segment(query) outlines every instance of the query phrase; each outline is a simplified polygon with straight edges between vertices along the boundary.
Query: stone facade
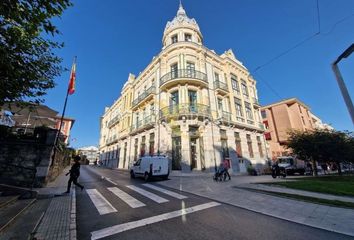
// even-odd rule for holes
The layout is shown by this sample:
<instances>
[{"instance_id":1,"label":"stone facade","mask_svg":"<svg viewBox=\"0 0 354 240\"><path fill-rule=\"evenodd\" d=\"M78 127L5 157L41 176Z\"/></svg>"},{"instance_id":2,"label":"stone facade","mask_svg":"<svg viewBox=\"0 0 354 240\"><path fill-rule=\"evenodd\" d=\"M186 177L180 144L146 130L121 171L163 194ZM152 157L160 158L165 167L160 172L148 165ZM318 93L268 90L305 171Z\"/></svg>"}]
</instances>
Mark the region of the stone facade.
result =
<instances>
[{"instance_id":1,"label":"stone facade","mask_svg":"<svg viewBox=\"0 0 354 240\"><path fill-rule=\"evenodd\" d=\"M266 152L263 134L264 130L261 120L255 79L250 74L246 67L237 59L231 49L220 55L203 46L203 37L196 21L188 17L181 4L177 15L172 21L167 23L162 40L163 45L162 50L143 71L136 77L130 74L128 79L122 90L121 96L111 107L107 107L101 119L100 144L99 142L100 159L105 165L116 168L128 168L130 164L141 155L165 154L171 159L171 169L187 172L193 170L214 170L224 158L230 159L233 173L244 173L250 163L261 166L266 162Z\"/></svg>"},{"instance_id":2,"label":"stone facade","mask_svg":"<svg viewBox=\"0 0 354 240\"><path fill-rule=\"evenodd\" d=\"M39 133L40 137L33 139L0 139L0 182L7 184L25 187L41 187L53 180L61 173L64 168L70 164L70 159L62 150L57 150L54 162L52 161L54 141L58 130L49 130L45 133Z\"/></svg>"}]
</instances>

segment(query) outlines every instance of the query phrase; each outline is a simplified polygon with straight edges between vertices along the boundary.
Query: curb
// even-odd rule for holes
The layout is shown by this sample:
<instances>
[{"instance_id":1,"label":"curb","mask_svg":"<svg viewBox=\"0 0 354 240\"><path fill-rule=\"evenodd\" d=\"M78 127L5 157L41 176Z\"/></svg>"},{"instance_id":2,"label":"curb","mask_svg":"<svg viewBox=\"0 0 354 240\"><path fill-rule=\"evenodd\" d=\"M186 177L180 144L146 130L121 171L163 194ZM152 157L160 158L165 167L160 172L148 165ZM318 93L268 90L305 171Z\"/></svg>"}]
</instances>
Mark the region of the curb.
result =
<instances>
[{"instance_id":1,"label":"curb","mask_svg":"<svg viewBox=\"0 0 354 240\"><path fill-rule=\"evenodd\" d=\"M71 188L73 189L71 197L71 203L70 220L70 225L69 230L70 240L76 240L77 238L77 232L76 215L76 191L75 187Z\"/></svg>"},{"instance_id":2,"label":"curb","mask_svg":"<svg viewBox=\"0 0 354 240\"><path fill-rule=\"evenodd\" d=\"M305 223L300 221L296 221L292 219L280 216L279 216L265 212L260 211L247 207L243 206L239 204L225 202L219 199L215 199L211 197L207 196L201 194L186 190L180 190L176 188L169 186L168 186L161 184L157 184L164 187L167 187L174 190L178 190L182 192L184 192L215 201L231 206L237 207L257 213L276 218L303 225L311 227L328 231L354 237L354 232L349 232L331 229L313 224ZM248 190L243 190L246 191Z\"/></svg>"}]
</instances>

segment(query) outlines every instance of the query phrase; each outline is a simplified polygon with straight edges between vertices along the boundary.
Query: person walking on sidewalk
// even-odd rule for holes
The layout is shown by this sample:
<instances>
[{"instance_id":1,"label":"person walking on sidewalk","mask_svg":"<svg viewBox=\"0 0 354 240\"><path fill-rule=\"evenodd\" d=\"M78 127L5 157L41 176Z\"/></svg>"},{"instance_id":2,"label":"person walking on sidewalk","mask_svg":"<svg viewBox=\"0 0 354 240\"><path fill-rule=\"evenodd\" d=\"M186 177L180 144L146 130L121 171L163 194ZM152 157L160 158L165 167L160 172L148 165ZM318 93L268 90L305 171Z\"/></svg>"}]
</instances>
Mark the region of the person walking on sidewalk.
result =
<instances>
[{"instance_id":1,"label":"person walking on sidewalk","mask_svg":"<svg viewBox=\"0 0 354 240\"><path fill-rule=\"evenodd\" d=\"M70 193L71 184L72 182L77 186L81 188L82 191L84 187L85 186L83 186L77 182L77 180L80 174L80 165L79 161L81 160L80 156L75 156L74 159L74 163L71 168L69 172L65 175L69 175L70 173L70 177L69 179L66 193Z\"/></svg>"},{"instance_id":2,"label":"person walking on sidewalk","mask_svg":"<svg viewBox=\"0 0 354 240\"><path fill-rule=\"evenodd\" d=\"M228 170L230 167L230 163L229 159L225 158L224 157L223 164L224 170L226 175L228 176L229 180L231 180L231 177L228 171Z\"/></svg>"}]
</instances>

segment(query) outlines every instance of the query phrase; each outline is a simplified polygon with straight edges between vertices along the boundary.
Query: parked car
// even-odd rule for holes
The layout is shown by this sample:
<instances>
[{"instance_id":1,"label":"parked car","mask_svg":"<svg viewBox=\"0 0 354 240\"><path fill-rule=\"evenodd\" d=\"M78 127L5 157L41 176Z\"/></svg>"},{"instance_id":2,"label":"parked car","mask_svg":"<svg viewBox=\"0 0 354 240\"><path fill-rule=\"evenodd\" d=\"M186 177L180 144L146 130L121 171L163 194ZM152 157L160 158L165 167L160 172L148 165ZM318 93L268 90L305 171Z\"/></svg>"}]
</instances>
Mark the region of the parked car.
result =
<instances>
[{"instance_id":1,"label":"parked car","mask_svg":"<svg viewBox=\"0 0 354 240\"><path fill-rule=\"evenodd\" d=\"M289 156L284 156L282 157L278 157L277 160L279 167L284 168L286 172L286 175L293 175L297 173L301 175L304 175L305 173L305 166L304 161L296 159L296 158Z\"/></svg>"},{"instance_id":2,"label":"parked car","mask_svg":"<svg viewBox=\"0 0 354 240\"><path fill-rule=\"evenodd\" d=\"M168 179L169 173L169 160L167 157L163 156L146 156L138 159L130 168L130 174L131 178L139 177L143 177L145 181L149 181L151 179L155 177L160 177L164 179Z\"/></svg>"}]
</instances>

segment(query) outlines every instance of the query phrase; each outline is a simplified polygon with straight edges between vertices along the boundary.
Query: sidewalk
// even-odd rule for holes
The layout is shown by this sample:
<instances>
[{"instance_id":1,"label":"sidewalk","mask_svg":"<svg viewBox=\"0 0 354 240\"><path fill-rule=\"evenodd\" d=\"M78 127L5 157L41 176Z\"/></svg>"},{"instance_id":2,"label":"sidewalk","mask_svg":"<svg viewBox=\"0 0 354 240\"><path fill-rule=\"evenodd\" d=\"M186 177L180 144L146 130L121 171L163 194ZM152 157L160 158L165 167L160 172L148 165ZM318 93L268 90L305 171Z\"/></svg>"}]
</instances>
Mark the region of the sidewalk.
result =
<instances>
[{"instance_id":1,"label":"sidewalk","mask_svg":"<svg viewBox=\"0 0 354 240\"><path fill-rule=\"evenodd\" d=\"M181 177L171 176L169 181L160 181L158 184L175 189L187 192L218 201L274 217L309 226L344 234L354 236L354 210L350 209L334 207L293 200L245 190L239 187L252 185L249 182L261 182L270 181L274 182L270 176L259 176L255 177L245 176L234 176L231 181L223 182L214 182L211 176L206 175L197 177Z\"/></svg>"},{"instance_id":2,"label":"sidewalk","mask_svg":"<svg viewBox=\"0 0 354 240\"><path fill-rule=\"evenodd\" d=\"M331 200L335 200L345 202L349 202L354 203L354 199L353 197L339 196L327 194L312 192L300 190L286 188L284 187L276 187L270 186L263 184L244 184L236 187L247 189L254 190L266 191L278 193L285 193L304 196L322 199Z\"/></svg>"},{"instance_id":3,"label":"sidewalk","mask_svg":"<svg viewBox=\"0 0 354 240\"><path fill-rule=\"evenodd\" d=\"M68 178L65 174L71 169L68 166L56 179L56 180L48 184L47 187L35 189L38 193L38 197L48 197L52 198L51 202L48 207L48 208L40 221L35 234L35 238L39 240L42 239L69 240L76 240L76 200L75 185L73 186L70 194L65 194Z\"/></svg>"}]
</instances>

